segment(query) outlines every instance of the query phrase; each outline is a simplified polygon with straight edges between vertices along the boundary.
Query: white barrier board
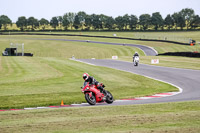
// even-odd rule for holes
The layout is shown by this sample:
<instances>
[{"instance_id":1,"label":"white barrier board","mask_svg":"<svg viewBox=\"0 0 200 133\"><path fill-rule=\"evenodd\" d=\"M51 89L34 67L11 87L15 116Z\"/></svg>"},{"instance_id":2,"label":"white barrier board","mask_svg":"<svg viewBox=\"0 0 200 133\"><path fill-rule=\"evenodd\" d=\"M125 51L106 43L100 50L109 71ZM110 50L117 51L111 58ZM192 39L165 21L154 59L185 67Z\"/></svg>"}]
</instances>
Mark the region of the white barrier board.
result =
<instances>
[{"instance_id":1,"label":"white barrier board","mask_svg":"<svg viewBox=\"0 0 200 133\"><path fill-rule=\"evenodd\" d=\"M112 59L118 59L118 56L112 56Z\"/></svg>"},{"instance_id":2,"label":"white barrier board","mask_svg":"<svg viewBox=\"0 0 200 133\"><path fill-rule=\"evenodd\" d=\"M159 59L152 59L151 62L151 64L159 64Z\"/></svg>"}]
</instances>

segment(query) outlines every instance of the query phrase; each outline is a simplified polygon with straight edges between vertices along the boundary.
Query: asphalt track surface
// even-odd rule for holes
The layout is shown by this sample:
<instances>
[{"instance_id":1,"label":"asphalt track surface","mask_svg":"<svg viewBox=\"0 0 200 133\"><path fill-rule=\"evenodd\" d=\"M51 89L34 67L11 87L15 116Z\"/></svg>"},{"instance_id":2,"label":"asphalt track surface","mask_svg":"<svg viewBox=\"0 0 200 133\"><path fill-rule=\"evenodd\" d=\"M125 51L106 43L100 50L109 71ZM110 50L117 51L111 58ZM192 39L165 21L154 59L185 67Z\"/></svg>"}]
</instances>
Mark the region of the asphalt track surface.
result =
<instances>
[{"instance_id":1,"label":"asphalt track surface","mask_svg":"<svg viewBox=\"0 0 200 133\"><path fill-rule=\"evenodd\" d=\"M128 62L115 60L97 59L79 59L75 61L79 61L87 63L93 65L107 67L119 70L125 71L136 74L141 75L148 77L166 82L171 84L179 88L179 92L175 95L167 97L157 98L142 100L132 100L116 101L112 104L110 105L119 105L140 104L158 103L169 102L174 102L185 101L196 100L200 100L200 71L198 70L183 69L175 68L163 67L150 65L140 64L137 67L132 64L134 63Z\"/></svg>"}]
</instances>

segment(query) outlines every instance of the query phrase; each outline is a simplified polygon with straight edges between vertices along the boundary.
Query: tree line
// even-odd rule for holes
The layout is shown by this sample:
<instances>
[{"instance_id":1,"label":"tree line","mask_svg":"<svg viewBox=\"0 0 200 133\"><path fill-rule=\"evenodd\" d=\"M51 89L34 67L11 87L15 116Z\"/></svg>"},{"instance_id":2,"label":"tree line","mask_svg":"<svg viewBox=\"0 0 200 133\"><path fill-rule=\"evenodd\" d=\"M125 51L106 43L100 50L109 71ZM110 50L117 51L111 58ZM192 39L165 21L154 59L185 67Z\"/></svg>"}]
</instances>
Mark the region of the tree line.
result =
<instances>
[{"instance_id":1,"label":"tree line","mask_svg":"<svg viewBox=\"0 0 200 133\"><path fill-rule=\"evenodd\" d=\"M66 13L62 16L60 16L52 17L50 21L44 18L43 18L39 20L33 17L26 18L25 16L18 17L18 19L16 22L17 27L22 31L25 31L29 29L26 27L31 27L31 31L38 30L40 26L41 29L45 31L49 25L55 30L62 26L61 30L88 30L86 31L93 30L120 30L118 31L129 30L133 31L136 30L143 30L143 31L151 29L154 30L163 30L165 29L170 30L174 30L186 28L187 30L192 29L196 29L200 27L200 16L195 14L194 10L190 8L185 8L178 12L173 13L172 15L168 14L164 19L159 12L152 13L152 15L148 14L143 14L139 16L139 18L135 15L130 15L126 14L122 16L119 16L115 18L103 14L97 15L99 14L91 14L91 15L84 13L86 12L81 11L77 13L71 13L73 12ZM12 22L9 17L5 15L1 15L0 18L0 29L7 30L8 25L12 25Z\"/></svg>"}]
</instances>

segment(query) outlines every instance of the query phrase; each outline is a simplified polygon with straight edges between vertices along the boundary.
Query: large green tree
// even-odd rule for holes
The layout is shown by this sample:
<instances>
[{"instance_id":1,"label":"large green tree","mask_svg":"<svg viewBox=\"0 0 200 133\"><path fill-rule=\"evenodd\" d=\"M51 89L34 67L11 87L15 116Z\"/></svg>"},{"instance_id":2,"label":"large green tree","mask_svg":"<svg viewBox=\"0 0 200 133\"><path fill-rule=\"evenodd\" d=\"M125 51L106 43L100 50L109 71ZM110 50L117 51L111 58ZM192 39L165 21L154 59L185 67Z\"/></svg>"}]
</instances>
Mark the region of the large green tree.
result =
<instances>
[{"instance_id":1,"label":"large green tree","mask_svg":"<svg viewBox=\"0 0 200 133\"><path fill-rule=\"evenodd\" d=\"M180 27L182 30L185 25L185 20L183 16L179 11L178 13L174 13L172 16L173 22L174 20L175 29L177 29L177 27Z\"/></svg>"},{"instance_id":2,"label":"large green tree","mask_svg":"<svg viewBox=\"0 0 200 133\"><path fill-rule=\"evenodd\" d=\"M111 30L115 28L114 25L115 25L115 21L113 17L106 16L106 18L104 22L104 27L110 30Z\"/></svg>"},{"instance_id":3,"label":"large green tree","mask_svg":"<svg viewBox=\"0 0 200 133\"><path fill-rule=\"evenodd\" d=\"M128 26L130 23L130 16L127 14L126 13L123 17L123 21L125 29L126 31L128 27Z\"/></svg>"},{"instance_id":4,"label":"large green tree","mask_svg":"<svg viewBox=\"0 0 200 133\"><path fill-rule=\"evenodd\" d=\"M102 27L102 22L100 16L101 15L92 14L91 17L91 23L93 27L95 30L100 29L98 30L102 29L103 25Z\"/></svg>"},{"instance_id":5,"label":"large green tree","mask_svg":"<svg viewBox=\"0 0 200 133\"><path fill-rule=\"evenodd\" d=\"M20 31L24 31L24 30L27 26L27 20L25 16L20 16L22 17L19 17L16 23L16 25L22 30Z\"/></svg>"},{"instance_id":6,"label":"large green tree","mask_svg":"<svg viewBox=\"0 0 200 133\"><path fill-rule=\"evenodd\" d=\"M170 14L168 14L165 19L164 22L164 23L167 27L169 31L170 29L170 27L171 29L174 23L172 18Z\"/></svg>"},{"instance_id":7,"label":"large green tree","mask_svg":"<svg viewBox=\"0 0 200 133\"><path fill-rule=\"evenodd\" d=\"M12 23L9 17L5 15L1 15L0 18L0 29L1 29L3 25L5 31L6 29L7 31L7 26L8 24L12 24Z\"/></svg>"},{"instance_id":8,"label":"large green tree","mask_svg":"<svg viewBox=\"0 0 200 133\"><path fill-rule=\"evenodd\" d=\"M138 24L138 20L137 16L133 15L131 15L130 18L129 27L130 25L131 30L136 29L136 25Z\"/></svg>"},{"instance_id":9,"label":"large green tree","mask_svg":"<svg viewBox=\"0 0 200 133\"><path fill-rule=\"evenodd\" d=\"M58 19L58 23L60 30L61 28L63 24L62 25L63 19L63 17L62 16L58 16L57 19Z\"/></svg>"},{"instance_id":10,"label":"large green tree","mask_svg":"<svg viewBox=\"0 0 200 133\"><path fill-rule=\"evenodd\" d=\"M141 15L140 15L139 19L139 23L142 27L143 30L149 29L148 28L151 23L151 16L148 14L143 14Z\"/></svg>"},{"instance_id":11,"label":"large green tree","mask_svg":"<svg viewBox=\"0 0 200 133\"><path fill-rule=\"evenodd\" d=\"M77 14L75 17L75 18L73 26L76 30L80 27L81 24L79 18Z\"/></svg>"},{"instance_id":12,"label":"large green tree","mask_svg":"<svg viewBox=\"0 0 200 133\"><path fill-rule=\"evenodd\" d=\"M85 24L86 30L90 30L90 27L92 27L92 22L91 15L86 15L85 18Z\"/></svg>"},{"instance_id":13,"label":"large green tree","mask_svg":"<svg viewBox=\"0 0 200 133\"><path fill-rule=\"evenodd\" d=\"M49 23L49 21L44 18L42 18L39 22L40 26L42 26L42 28L44 31L46 27Z\"/></svg>"},{"instance_id":14,"label":"large green tree","mask_svg":"<svg viewBox=\"0 0 200 133\"><path fill-rule=\"evenodd\" d=\"M99 17L99 26L100 24L99 29L101 29L103 30L105 27L104 25L107 18L107 16L103 14L98 15Z\"/></svg>"},{"instance_id":15,"label":"large green tree","mask_svg":"<svg viewBox=\"0 0 200 133\"><path fill-rule=\"evenodd\" d=\"M62 17L66 16L65 17L65 19L67 19L68 23L69 21L69 26L71 27L71 31L72 30L74 23L76 14L71 12L67 13ZM63 19L64 19L64 18L63 18ZM65 21L66 21L66 20L65 20Z\"/></svg>"},{"instance_id":16,"label":"large green tree","mask_svg":"<svg viewBox=\"0 0 200 133\"><path fill-rule=\"evenodd\" d=\"M28 26L31 26L32 31L37 27L39 27L39 21L33 17L29 17L27 21Z\"/></svg>"},{"instance_id":17,"label":"large green tree","mask_svg":"<svg viewBox=\"0 0 200 133\"><path fill-rule=\"evenodd\" d=\"M184 8L186 9L182 9L180 12L180 13L185 21L185 22L187 29L190 27L191 27L191 23L195 15L194 12L194 10L189 8Z\"/></svg>"},{"instance_id":18,"label":"large green tree","mask_svg":"<svg viewBox=\"0 0 200 133\"><path fill-rule=\"evenodd\" d=\"M119 30L123 30L123 29L125 25L124 20L122 16L119 16L115 18L115 20L117 27Z\"/></svg>"},{"instance_id":19,"label":"large green tree","mask_svg":"<svg viewBox=\"0 0 200 133\"><path fill-rule=\"evenodd\" d=\"M195 15L192 20L191 23L191 28L195 29L196 28L200 27L200 19L199 15Z\"/></svg>"},{"instance_id":20,"label":"large green tree","mask_svg":"<svg viewBox=\"0 0 200 133\"><path fill-rule=\"evenodd\" d=\"M163 26L164 22L162 17L159 12L156 12L152 14L151 20L151 24L154 25L155 29L156 30L161 27Z\"/></svg>"},{"instance_id":21,"label":"large green tree","mask_svg":"<svg viewBox=\"0 0 200 133\"><path fill-rule=\"evenodd\" d=\"M82 12L78 12L76 16L78 17L79 24L79 28L80 26L83 31L83 29L85 24L85 20L87 15L85 12L81 11Z\"/></svg>"},{"instance_id":22,"label":"large green tree","mask_svg":"<svg viewBox=\"0 0 200 133\"><path fill-rule=\"evenodd\" d=\"M52 17L51 22L50 20L50 24L55 30L58 25L58 21L57 17Z\"/></svg>"},{"instance_id":23,"label":"large green tree","mask_svg":"<svg viewBox=\"0 0 200 133\"><path fill-rule=\"evenodd\" d=\"M66 14L68 13L64 14L62 22L63 26L65 30L68 30L68 28L70 24L69 20L68 19L68 14Z\"/></svg>"}]
</instances>

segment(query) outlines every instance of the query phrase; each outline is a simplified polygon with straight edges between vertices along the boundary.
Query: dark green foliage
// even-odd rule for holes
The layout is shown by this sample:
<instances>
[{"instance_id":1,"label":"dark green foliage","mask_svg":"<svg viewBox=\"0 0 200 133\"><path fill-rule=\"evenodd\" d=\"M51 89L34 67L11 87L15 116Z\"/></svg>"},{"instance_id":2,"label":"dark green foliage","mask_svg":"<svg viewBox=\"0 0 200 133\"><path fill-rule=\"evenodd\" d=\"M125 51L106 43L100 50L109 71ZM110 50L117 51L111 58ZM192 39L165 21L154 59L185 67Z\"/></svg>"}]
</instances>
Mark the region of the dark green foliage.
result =
<instances>
[{"instance_id":1,"label":"dark green foliage","mask_svg":"<svg viewBox=\"0 0 200 133\"><path fill-rule=\"evenodd\" d=\"M3 24L4 28L5 31L7 29L7 25L10 24L11 24L11 20L5 15L1 15L0 18L0 30Z\"/></svg>"},{"instance_id":2,"label":"dark green foliage","mask_svg":"<svg viewBox=\"0 0 200 133\"><path fill-rule=\"evenodd\" d=\"M45 30L45 26L49 24L49 21L43 18L39 21L40 25L41 27L42 25L42 29Z\"/></svg>"},{"instance_id":3,"label":"dark green foliage","mask_svg":"<svg viewBox=\"0 0 200 133\"><path fill-rule=\"evenodd\" d=\"M152 16L151 21L152 25L156 26L155 27L155 31L156 30L161 27L163 26L164 22L162 17L159 12L155 12L157 13L153 13Z\"/></svg>"},{"instance_id":4,"label":"dark green foliage","mask_svg":"<svg viewBox=\"0 0 200 133\"><path fill-rule=\"evenodd\" d=\"M25 16L21 16L23 17L19 17L16 23L16 25L22 30L20 31L24 31L24 28L28 27L27 26L27 20Z\"/></svg>"},{"instance_id":5,"label":"dark green foliage","mask_svg":"<svg viewBox=\"0 0 200 133\"><path fill-rule=\"evenodd\" d=\"M151 16L148 14L142 14L139 18L139 23L142 27L141 26L142 30L144 30L148 29L148 27L151 23Z\"/></svg>"},{"instance_id":6,"label":"dark green foliage","mask_svg":"<svg viewBox=\"0 0 200 133\"><path fill-rule=\"evenodd\" d=\"M130 15L126 14L122 16L118 16L114 18L113 17L102 14L93 14L89 15L83 11L81 11L77 13L70 12L66 13L62 16L58 16L54 17L50 20L50 24L54 29L55 30L68 30L68 29L75 30L73 29L80 30L120 30L118 31L127 30L145 30L143 31L150 30L177 30L181 29L181 30L185 29L186 30L195 29L199 28L200 23L199 20L199 15L196 15L193 9L187 8L185 8L178 12L176 12L172 14L168 14L166 18L164 20L159 12L152 13L152 17L150 14L143 14L138 17L132 14ZM21 29L21 31L25 30L29 30L30 26L32 31L37 29L38 28L39 30L39 26L42 26L42 30L45 30L46 27L49 23L49 21L43 18L38 22L37 18L31 17L27 19L23 16L19 17L17 23L16 21L17 27ZM7 16L4 15L0 16L0 30L4 25L4 30L7 30L7 25L11 24L11 21Z\"/></svg>"},{"instance_id":7,"label":"dark green foliage","mask_svg":"<svg viewBox=\"0 0 200 133\"><path fill-rule=\"evenodd\" d=\"M52 17L51 22L50 20L50 24L55 30L58 25L58 21L57 17Z\"/></svg>"}]
</instances>

